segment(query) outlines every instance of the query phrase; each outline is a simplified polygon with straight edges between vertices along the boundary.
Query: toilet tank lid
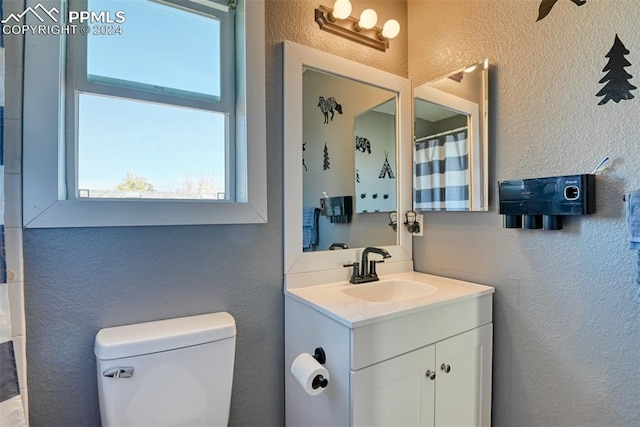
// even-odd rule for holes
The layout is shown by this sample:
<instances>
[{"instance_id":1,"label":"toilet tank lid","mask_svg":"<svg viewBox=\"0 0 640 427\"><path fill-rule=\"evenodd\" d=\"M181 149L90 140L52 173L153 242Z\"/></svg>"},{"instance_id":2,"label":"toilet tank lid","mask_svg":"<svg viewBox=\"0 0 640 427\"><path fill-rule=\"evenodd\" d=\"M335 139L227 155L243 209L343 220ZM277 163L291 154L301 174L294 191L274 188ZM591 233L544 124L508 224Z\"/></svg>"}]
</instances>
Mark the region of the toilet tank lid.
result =
<instances>
[{"instance_id":1,"label":"toilet tank lid","mask_svg":"<svg viewBox=\"0 0 640 427\"><path fill-rule=\"evenodd\" d=\"M148 354L217 341L236 336L235 319L227 312L216 313L169 319L102 329L96 334L94 350L96 357L101 360L107 360Z\"/></svg>"}]
</instances>

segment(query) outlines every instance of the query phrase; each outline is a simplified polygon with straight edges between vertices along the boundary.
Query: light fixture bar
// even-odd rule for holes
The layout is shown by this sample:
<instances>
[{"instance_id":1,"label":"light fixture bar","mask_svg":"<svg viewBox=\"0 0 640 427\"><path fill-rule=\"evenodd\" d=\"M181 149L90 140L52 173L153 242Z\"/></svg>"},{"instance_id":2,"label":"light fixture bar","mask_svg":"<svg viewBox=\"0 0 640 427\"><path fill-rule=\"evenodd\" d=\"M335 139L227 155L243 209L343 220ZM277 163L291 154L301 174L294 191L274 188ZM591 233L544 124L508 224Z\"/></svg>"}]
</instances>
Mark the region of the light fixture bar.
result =
<instances>
[{"instance_id":1,"label":"light fixture bar","mask_svg":"<svg viewBox=\"0 0 640 427\"><path fill-rule=\"evenodd\" d=\"M378 50L384 52L389 46L389 39L380 36L382 31L379 27L374 27L370 29L361 29L359 32L354 29L358 23L358 19L350 16L344 19L336 19L332 23L328 16L333 10L321 5L315 11L315 20L321 30L343 37L347 39Z\"/></svg>"}]
</instances>

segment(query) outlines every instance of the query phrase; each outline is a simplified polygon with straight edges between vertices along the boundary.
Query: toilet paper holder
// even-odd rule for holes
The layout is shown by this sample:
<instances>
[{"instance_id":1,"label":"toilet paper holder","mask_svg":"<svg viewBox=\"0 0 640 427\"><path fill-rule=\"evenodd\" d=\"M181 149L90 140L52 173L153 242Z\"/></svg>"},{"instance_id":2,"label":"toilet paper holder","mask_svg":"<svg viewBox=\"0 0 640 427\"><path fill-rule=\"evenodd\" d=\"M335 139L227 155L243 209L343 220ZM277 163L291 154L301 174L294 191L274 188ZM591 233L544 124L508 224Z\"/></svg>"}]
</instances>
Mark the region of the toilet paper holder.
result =
<instances>
[{"instance_id":1,"label":"toilet paper holder","mask_svg":"<svg viewBox=\"0 0 640 427\"><path fill-rule=\"evenodd\" d=\"M322 347L316 347L313 353L304 352L297 355L292 362L290 370L295 380L305 391L308 395L315 396L323 392L328 386L330 379L330 372L324 365L326 362L326 354Z\"/></svg>"},{"instance_id":2,"label":"toilet paper holder","mask_svg":"<svg viewBox=\"0 0 640 427\"><path fill-rule=\"evenodd\" d=\"M317 347L314 351L313 358L321 364L325 364L326 360L326 354L322 347Z\"/></svg>"},{"instance_id":3,"label":"toilet paper holder","mask_svg":"<svg viewBox=\"0 0 640 427\"><path fill-rule=\"evenodd\" d=\"M326 388L328 384L328 380L322 375L317 375L313 380L312 384L312 388L315 389L322 388ZM314 351L313 357L316 361L322 365L324 365L326 361L326 354L322 347L317 347Z\"/></svg>"}]
</instances>

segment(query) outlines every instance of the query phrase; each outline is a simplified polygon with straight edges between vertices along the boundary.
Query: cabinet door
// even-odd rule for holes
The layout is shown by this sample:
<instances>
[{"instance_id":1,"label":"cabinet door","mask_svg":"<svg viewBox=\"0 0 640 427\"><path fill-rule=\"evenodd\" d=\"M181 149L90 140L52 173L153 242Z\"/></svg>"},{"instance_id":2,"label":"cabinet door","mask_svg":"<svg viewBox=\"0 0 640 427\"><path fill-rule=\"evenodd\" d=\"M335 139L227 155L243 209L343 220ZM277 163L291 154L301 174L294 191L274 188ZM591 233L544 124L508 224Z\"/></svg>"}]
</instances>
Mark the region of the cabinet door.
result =
<instances>
[{"instance_id":1,"label":"cabinet door","mask_svg":"<svg viewBox=\"0 0 640 427\"><path fill-rule=\"evenodd\" d=\"M356 427L423 426L433 426L434 418L434 381L426 377L426 370L433 370L435 358L434 346L432 345L351 373L352 395L352 425Z\"/></svg>"},{"instance_id":2,"label":"cabinet door","mask_svg":"<svg viewBox=\"0 0 640 427\"><path fill-rule=\"evenodd\" d=\"M492 354L492 323L445 340L436 344L436 368L437 372L435 410L435 426L484 426L489 427L491 422L491 388Z\"/></svg>"}]
</instances>

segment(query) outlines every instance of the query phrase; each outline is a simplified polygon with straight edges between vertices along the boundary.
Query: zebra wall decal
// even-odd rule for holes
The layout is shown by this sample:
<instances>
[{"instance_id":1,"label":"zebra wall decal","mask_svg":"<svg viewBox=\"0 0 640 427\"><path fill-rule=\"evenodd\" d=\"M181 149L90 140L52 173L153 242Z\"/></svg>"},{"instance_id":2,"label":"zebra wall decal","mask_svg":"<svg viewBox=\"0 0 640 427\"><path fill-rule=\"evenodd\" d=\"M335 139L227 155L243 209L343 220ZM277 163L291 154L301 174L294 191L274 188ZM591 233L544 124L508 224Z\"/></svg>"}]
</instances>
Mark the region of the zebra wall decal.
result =
<instances>
[{"instance_id":1,"label":"zebra wall decal","mask_svg":"<svg viewBox=\"0 0 640 427\"><path fill-rule=\"evenodd\" d=\"M355 138L356 150L365 153L371 154L371 146L370 142L367 138L358 136L356 134Z\"/></svg>"},{"instance_id":2,"label":"zebra wall decal","mask_svg":"<svg viewBox=\"0 0 640 427\"><path fill-rule=\"evenodd\" d=\"M317 105L320 109L324 116L324 124L328 124L330 120L332 121L334 117L336 110L340 115L343 114L342 105L337 102L334 97L330 97L326 99L322 96L320 96L318 105ZM330 119L329 117L329 113L331 113Z\"/></svg>"}]
</instances>

